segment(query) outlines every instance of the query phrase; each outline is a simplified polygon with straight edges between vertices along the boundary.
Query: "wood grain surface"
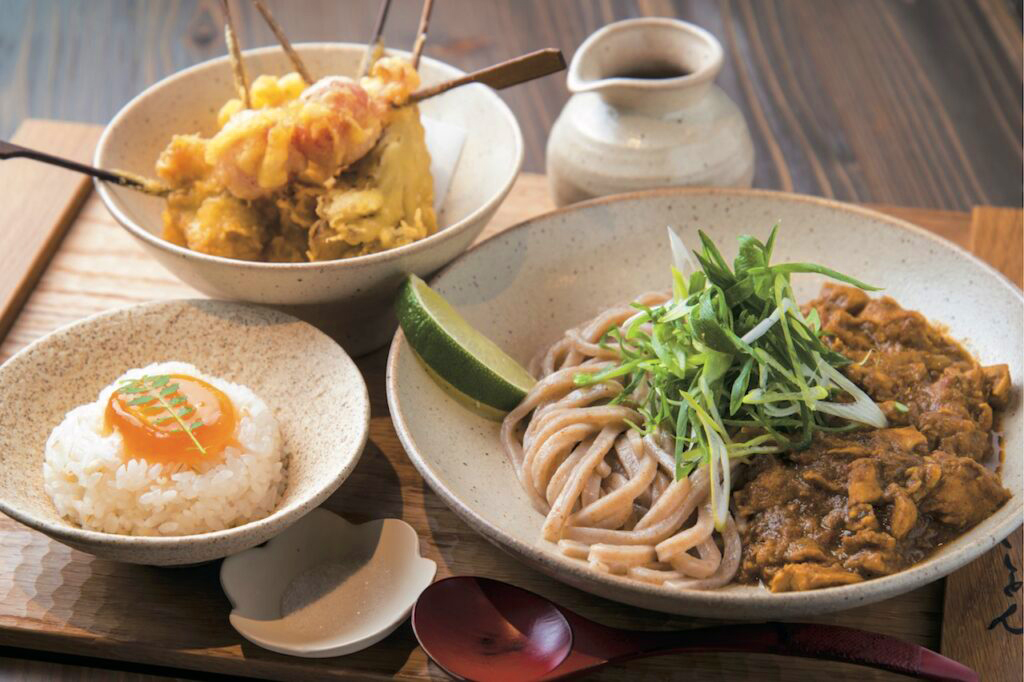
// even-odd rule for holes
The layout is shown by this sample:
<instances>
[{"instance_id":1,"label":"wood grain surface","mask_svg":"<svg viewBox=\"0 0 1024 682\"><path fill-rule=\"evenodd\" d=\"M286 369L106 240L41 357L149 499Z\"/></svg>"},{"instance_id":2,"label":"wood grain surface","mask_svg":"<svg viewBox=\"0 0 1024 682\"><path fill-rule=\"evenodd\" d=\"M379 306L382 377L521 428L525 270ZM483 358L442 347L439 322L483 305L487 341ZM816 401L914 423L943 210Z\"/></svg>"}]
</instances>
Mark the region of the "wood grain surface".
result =
<instances>
[{"instance_id":1,"label":"wood grain surface","mask_svg":"<svg viewBox=\"0 0 1024 682\"><path fill-rule=\"evenodd\" d=\"M1010 671L1020 672L1024 656L1024 539L1019 528L997 547L946 579L941 651L976 670L982 680L1000 680ZM1020 265L1024 250L1024 213L1018 210L976 207L971 216L972 227L968 247L975 254L1004 273L1019 287L1024 286L1024 268Z\"/></svg>"},{"instance_id":2,"label":"wood grain surface","mask_svg":"<svg viewBox=\"0 0 1024 682\"><path fill-rule=\"evenodd\" d=\"M965 210L979 204L1022 205L1022 66L1020 16L1009 0L519 0L437 0L425 53L469 71L544 46L560 47L568 59L586 36L608 22L641 15L675 16L704 26L721 40L727 59L718 82L746 114L756 146L755 186L795 191L859 202ZM27 116L104 122L140 90L178 69L225 53L218 1L202 0L3 0L0 16L0 135L6 136ZM267 0L269 5L293 41L365 41L372 28L376 0ZM568 95L562 74L502 92L519 119L526 142L526 171L543 171L546 135ZM406 48L412 44L420 0L395 0L384 36L390 45ZM275 39L248 1L231 0L240 39L246 47L272 44Z\"/></svg>"},{"instance_id":3,"label":"wood grain surface","mask_svg":"<svg viewBox=\"0 0 1024 682\"><path fill-rule=\"evenodd\" d=\"M103 561L68 548L0 516L0 646L146 664L175 669L293 680L332 679L431 679L441 675L418 647L407 623L379 645L345 658L320 660L288 658L258 648L242 640L227 624L228 603L218 586L217 564L183 569L157 569ZM658 629L695 627L703 621L643 611L597 598L551 580L513 560L478 536L454 515L420 478L399 444L388 416L384 387L385 350L358 360L370 388L372 411L370 443L354 473L325 506L355 522L382 517L400 517L412 524L423 540L423 552L438 563L438 576L472 573L506 580L541 593L600 622L627 627ZM42 334L94 312L148 300L199 295L168 273L156 267L93 195L86 200L61 246L0 347L0 362ZM597 678L734 680L755 679L790 680L897 680L897 676L844 665L773 657L706 654L698 656L671 656L610 668ZM939 581L883 603L810 619L882 631L937 649L942 642L944 582ZM889 207L881 210L917 223L980 253L997 253L1012 229L1006 214L979 210L974 214ZM524 174L481 238L551 207L543 176ZM73 675L83 680L106 679L107 670L0 659L0 676L24 680L57 679ZM967 566L965 599L976 603L1002 592L1007 572L998 549L983 567ZM960 621L977 651L985 651L977 632L987 626L989 613L964 610ZM1001 267L1020 283L1022 254L1018 250ZM98 126L78 126L74 138L83 145L96 142ZM24 124L33 134L44 136L50 122L31 121ZM142 674L118 671L119 679L151 682ZM1021 567L1020 544L1010 552L1017 567ZM1004 610L1014 600L996 595ZM1020 613L1009 615L1011 625L1020 625Z\"/></svg>"},{"instance_id":4,"label":"wood grain surface","mask_svg":"<svg viewBox=\"0 0 1024 682\"><path fill-rule=\"evenodd\" d=\"M6 682L186 682L186 678L179 677L172 672L168 675L130 670L95 667L81 663L86 659L73 659L67 658L62 662L47 660L34 660L22 658L0 656L0 678Z\"/></svg>"},{"instance_id":5,"label":"wood grain surface","mask_svg":"<svg viewBox=\"0 0 1024 682\"><path fill-rule=\"evenodd\" d=\"M1008 276L1020 287L1022 283L1020 262L1021 254L1024 250L1024 214L1020 210L992 207L975 207L972 213L972 225L984 225L985 229L973 229L971 235L971 241L966 245L969 250Z\"/></svg>"},{"instance_id":6,"label":"wood grain surface","mask_svg":"<svg viewBox=\"0 0 1024 682\"><path fill-rule=\"evenodd\" d=\"M971 667L979 673L981 680L1014 679L1006 675L1020 671L1024 654L1024 611L1022 607L1022 528L1018 529L987 554L946 578L946 587L941 649L943 653Z\"/></svg>"},{"instance_id":7,"label":"wood grain surface","mask_svg":"<svg viewBox=\"0 0 1024 682\"><path fill-rule=\"evenodd\" d=\"M6 334L25 300L76 214L91 185L88 177L26 159L12 159L0 164L0 186L3 190L5 200L0 203L0 339ZM47 121L44 125L21 126L13 139L17 144L47 152L57 153L78 162L88 162L96 143L94 136L78 137L82 130L80 125ZM50 193L47 201L39 203L39 196L33 190L46 186ZM32 216L32 221L26 221L25 216Z\"/></svg>"}]
</instances>

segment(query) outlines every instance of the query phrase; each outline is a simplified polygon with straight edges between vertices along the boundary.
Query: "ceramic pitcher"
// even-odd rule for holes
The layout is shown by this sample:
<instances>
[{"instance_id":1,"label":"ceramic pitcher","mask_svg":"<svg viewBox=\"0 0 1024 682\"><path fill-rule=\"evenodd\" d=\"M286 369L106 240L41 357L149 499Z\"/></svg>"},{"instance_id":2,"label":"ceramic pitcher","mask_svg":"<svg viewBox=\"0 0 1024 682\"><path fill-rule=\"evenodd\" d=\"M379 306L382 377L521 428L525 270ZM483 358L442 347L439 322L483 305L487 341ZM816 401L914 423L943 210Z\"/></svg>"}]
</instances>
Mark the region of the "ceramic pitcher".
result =
<instances>
[{"instance_id":1,"label":"ceramic pitcher","mask_svg":"<svg viewBox=\"0 0 1024 682\"><path fill-rule=\"evenodd\" d=\"M601 195L662 186L708 186L749 187L752 182L754 154L748 127L739 109L714 82L724 59L719 41L704 29L686 22L664 18L640 18L613 23L597 31L583 43L573 57L566 82L573 95L554 124L547 146L547 173L555 203L562 205Z\"/></svg>"}]
</instances>

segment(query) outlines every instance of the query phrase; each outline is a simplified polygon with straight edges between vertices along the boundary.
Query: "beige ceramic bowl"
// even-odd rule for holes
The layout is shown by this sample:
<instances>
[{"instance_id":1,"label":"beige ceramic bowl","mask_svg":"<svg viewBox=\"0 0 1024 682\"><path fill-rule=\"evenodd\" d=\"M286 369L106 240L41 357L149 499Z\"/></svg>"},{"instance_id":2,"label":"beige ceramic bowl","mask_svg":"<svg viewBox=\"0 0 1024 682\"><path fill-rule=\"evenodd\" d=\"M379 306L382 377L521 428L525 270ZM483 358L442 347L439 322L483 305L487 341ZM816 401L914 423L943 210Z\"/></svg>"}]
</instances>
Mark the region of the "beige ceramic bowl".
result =
<instances>
[{"instance_id":1,"label":"beige ceramic bowl","mask_svg":"<svg viewBox=\"0 0 1024 682\"><path fill-rule=\"evenodd\" d=\"M398 434L413 462L435 491L473 528L517 557L560 580L601 596L660 611L717 618L779 618L838 610L891 597L944 576L988 550L1022 523L1024 440L1019 386L1024 382L1022 293L993 269L957 247L907 223L849 205L809 197L750 190L657 190L588 202L533 219L478 246L449 266L432 282L473 324L524 364L539 349L560 337L563 331L607 307L645 291L668 288L670 255L664 226L673 224L693 248L698 226L713 236L731 262L738 234L749 233L764 237L777 220L781 225L774 261L816 261L883 287L902 304L944 324L984 363L1008 363L1017 390L1003 420L1006 458L1002 482L1015 495L992 516L921 563L898 574L858 584L806 592L774 594L757 587L736 585L713 591L675 591L593 571L582 562L566 558L539 539L543 517L531 507L498 440L499 425L469 413L437 386L416 360L400 332L393 341L388 367L388 398ZM793 279L797 294L803 301L817 293L821 279L800 274Z\"/></svg>"},{"instance_id":2,"label":"beige ceramic bowl","mask_svg":"<svg viewBox=\"0 0 1024 682\"><path fill-rule=\"evenodd\" d=\"M359 370L340 347L317 329L286 314L251 305L201 300L184 300L145 304L103 313L55 331L24 349L0 367L0 511L76 549L108 559L152 565L182 565L212 560L250 548L271 538L318 505L343 482L357 463L368 434L369 398ZM73 407L96 400L100 390L128 369L168 360L188 361L206 373L248 386L268 404L280 424L287 461L287 485L276 510L268 517L223 531L174 537L137 537L84 530L60 518L43 486L44 445L51 431Z\"/></svg>"},{"instance_id":3,"label":"beige ceramic bowl","mask_svg":"<svg viewBox=\"0 0 1024 682\"><path fill-rule=\"evenodd\" d=\"M240 261L194 252L161 239L163 200L97 181L97 191L113 216L157 261L189 285L212 297L266 304L311 307L288 310L328 329L354 356L383 345L395 329L391 303L400 281L408 273L431 274L464 250L482 230L512 186L523 160L522 134L511 111L495 92L481 85L469 85L421 103L421 115L466 129L467 136L446 197L438 215L439 232L423 240L389 251L350 259L300 264L275 264ZM111 121L100 140L94 159L95 165L153 176L155 162L173 134L198 132L208 136L215 131L216 114L221 105L233 95L232 76L226 56L188 68L153 85L127 104ZM354 73L364 50L364 45L327 43L295 45L314 77ZM248 74L283 74L293 69L279 47L270 47L244 52ZM449 79L464 72L426 56L419 66L425 85Z\"/></svg>"}]
</instances>

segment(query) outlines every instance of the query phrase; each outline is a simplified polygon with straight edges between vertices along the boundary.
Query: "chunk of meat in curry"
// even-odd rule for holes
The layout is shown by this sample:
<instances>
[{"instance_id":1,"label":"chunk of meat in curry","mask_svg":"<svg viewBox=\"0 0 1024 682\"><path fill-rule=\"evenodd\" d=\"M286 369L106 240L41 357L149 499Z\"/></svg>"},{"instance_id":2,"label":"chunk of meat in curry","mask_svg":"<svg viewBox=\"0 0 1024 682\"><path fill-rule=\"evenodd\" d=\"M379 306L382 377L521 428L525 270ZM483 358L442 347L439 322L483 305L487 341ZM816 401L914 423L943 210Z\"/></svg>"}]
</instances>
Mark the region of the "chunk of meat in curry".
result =
<instances>
[{"instance_id":1,"label":"chunk of meat in curry","mask_svg":"<svg viewBox=\"0 0 1024 682\"><path fill-rule=\"evenodd\" d=\"M764 582L773 591L804 590L851 583L900 571L989 516L1011 496L994 472L980 462L993 457L993 409L1007 404L1011 385L1007 365L981 367L964 349L944 335L916 312L905 310L889 298L869 299L861 290L829 284L809 306L817 310L831 347L855 361L843 371L882 406L891 428L840 433L817 433L809 449L754 458L746 472L746 484L733 495L744 548L738 579L745 582Z\"/></svg>"}]
</instances>

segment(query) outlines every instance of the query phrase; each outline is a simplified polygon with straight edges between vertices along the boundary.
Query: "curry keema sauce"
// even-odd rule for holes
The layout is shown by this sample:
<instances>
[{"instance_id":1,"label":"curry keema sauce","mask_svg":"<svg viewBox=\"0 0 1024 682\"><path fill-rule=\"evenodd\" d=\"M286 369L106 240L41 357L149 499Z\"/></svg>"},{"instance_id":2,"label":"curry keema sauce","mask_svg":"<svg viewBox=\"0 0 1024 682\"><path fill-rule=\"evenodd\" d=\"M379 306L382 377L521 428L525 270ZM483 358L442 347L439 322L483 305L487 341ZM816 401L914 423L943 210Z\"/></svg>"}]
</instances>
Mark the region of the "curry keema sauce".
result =
<instances>
[{"instance_id":1,"label":"curry keema sauce","mask_svg":"<svg viewBox=\"0 0 1024 682\"><path fill-rule=\"evenodd\" d=\"M226 446L233 444L237 423L236 412L229 396L205 381L186 375L170 375L163 381L127 385L143 390L126 390L122 387L112 393L105 410L105 428L108 434L115 428L123 437L125 459L143 459L150 463L173 464L190 467L200 462L218 460ZM182 425L191 430L191 435Z\"/></svg>"}]
</instances>

